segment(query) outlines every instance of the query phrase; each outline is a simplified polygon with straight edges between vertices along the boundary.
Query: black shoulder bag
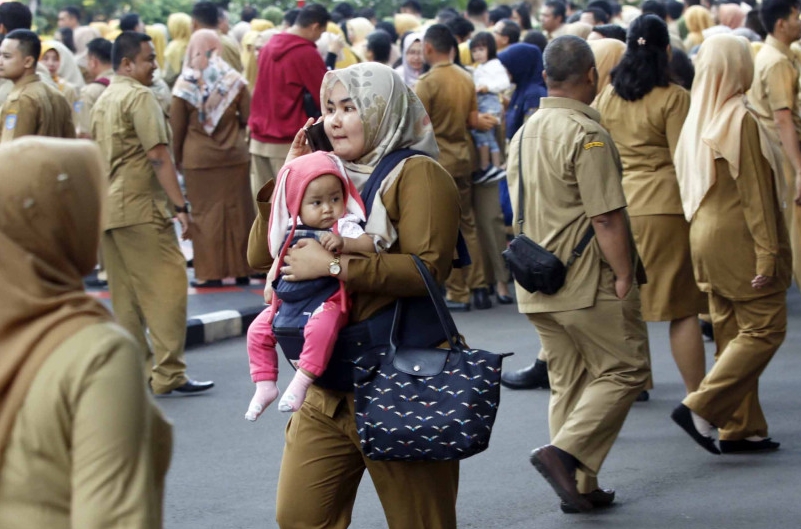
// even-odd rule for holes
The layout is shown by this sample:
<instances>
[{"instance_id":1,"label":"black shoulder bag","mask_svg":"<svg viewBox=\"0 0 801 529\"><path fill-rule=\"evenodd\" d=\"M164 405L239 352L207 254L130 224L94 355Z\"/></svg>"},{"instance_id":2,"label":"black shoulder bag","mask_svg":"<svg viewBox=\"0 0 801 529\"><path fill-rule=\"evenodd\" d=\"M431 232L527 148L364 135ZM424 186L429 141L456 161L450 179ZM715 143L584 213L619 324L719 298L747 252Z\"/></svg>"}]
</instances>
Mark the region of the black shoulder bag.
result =
<instances>
[{"instance_id":1,"label":"black shoulder bag","mask_svg":"<svg viewBox=\"0 0 801 529\"><path fill-rule=\"evenodd\" d=\"M464 459L487 449L500 400L500 380L502 360L513 353L497 354L467 347L462 341L438 287L426 266L416 255L411 255L426 285L429 301L435 309L436 315L434 320L417 320L416 328L409 331L403 320L413 318L404 308L411 298L402 298L396 301L388 345L376 349L372 355L365 355L355 360L355 410L357 429L364 454L372 460L396 460L411 461ZM408 341L428 328L435 328L446 337L447 348L411 345Z\"/></svg>"},{"instance_id":2,"label":"black shoulder bag","mask_svg":"<svg viewBox=\"0 0 801 529\"><path fill-rule=\"evenodd\" d=\"M565 282L568 269L584 251L594 235L594 230L591 224L580 242L573 250L566 265L555 255L532 240L523 233L524 213L523 141L525 122L519 136L518 199L517 217L518 232L506 250L502 254L510 268L513 278L526 290L532 293L539 292L548 295L553 295L561 289Z\"/></svg>"}]
</instances>

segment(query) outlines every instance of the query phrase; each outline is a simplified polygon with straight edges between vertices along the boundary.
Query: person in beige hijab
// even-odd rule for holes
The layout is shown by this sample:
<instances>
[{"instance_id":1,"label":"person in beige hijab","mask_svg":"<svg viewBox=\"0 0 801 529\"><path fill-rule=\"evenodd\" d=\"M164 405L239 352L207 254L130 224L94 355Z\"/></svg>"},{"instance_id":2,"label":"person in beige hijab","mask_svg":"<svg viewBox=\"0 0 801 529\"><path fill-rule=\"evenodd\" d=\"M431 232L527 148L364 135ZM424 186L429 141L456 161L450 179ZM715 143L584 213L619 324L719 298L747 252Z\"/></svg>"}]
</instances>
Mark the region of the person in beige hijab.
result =
<instances>
[{"instance_id":1,"label":"person in beige hijab","mask_svg":"<svg viewBox=\"0 0 801 529\"><path fill-rule=\"evenodd\" d=\"M689 111L676 149L676 169L685 216L691 223L690 234L694 273L699 287L708 294L717 349L715 363L696 391L690 393L672 414L673 420L707 451L717 454L776 450L780 444L768 438L768 427L758 399L758 378L784 339L787 325L786 291L790 284L792 262L788 236L780 206L782 191L781 163L765 132L746 103L745 94L752 82L754 65L746 39L726 35L716 35L705 40L695 60L696 72ZM715 445L713 424L718 426L719 447Z\"/></svg>"},{"instance_id":2,"label":"person in beige hijab","mask_svg":"<svg viewBox=\"0 0 801 529\"><path fill-rule=\"evenodd\" d=\"M684 47L689 52L692 48L701 44L704 40L703 31L714 26L714 21L712 16L706 8L697 5L689 7L685 12L684 17L685 22L688 32L688 34L684 41Z\"/></svg>"},{"instance_id":3,"label":"person in beige hijab","mask_svg":"<svg viewBox=\"0 0 801 529\"><path fill-rule=\"evenodd\" d=\"M171 454L171 429L149 397L141 367L142 352L129 334L116 324L107 309L84 292L82 279L95 265L100 232L101 210L107 186L98 147L87 141L28 137L0 146L0 194L5 200L0 216L0 283L4 299L0 308L0 526L4 529L29 529L34 527L100 529L115 527L161 529L164 479Z\"/></svg>"},{"instance_id":4,"label":"person in beige hijab","mask_svg":"<svg viewBox=\"0 0 801 529\"><path fill-rule=\"evenodd\" d=\"M586 41L593 29L592 25L582 22L573 22L564 26L564 30L563 34L567 35L571 35L578 36Z\"/></svg>"},{"instance_id":5,"label":"person in beige hijab","mask_svg":"<svg viewBox=\"0 0 801 529\"><path fill-rule=\"evenodd\" d=\"M598 75L598 86L597 90L599 94L611 83L611 71L618 65L626 50L626 44L616 39L606 38L598 40L587 41L595 57L596 68Z\"/></svg>"},{"instance_id":6,"label":"person in beige hijab","mask_svg":"<svg viewBox=\"0 0 801 529\"><path fill-rule=\"evenodd\" d=\"M163 65L164 71L164 80L171 88L182 71L184 58L191 33L191 18L188 14L182 13L172 13L168 19L168 29L171 39L165 50L164 55L165 65Z\"/></svg>"}]
</instances>

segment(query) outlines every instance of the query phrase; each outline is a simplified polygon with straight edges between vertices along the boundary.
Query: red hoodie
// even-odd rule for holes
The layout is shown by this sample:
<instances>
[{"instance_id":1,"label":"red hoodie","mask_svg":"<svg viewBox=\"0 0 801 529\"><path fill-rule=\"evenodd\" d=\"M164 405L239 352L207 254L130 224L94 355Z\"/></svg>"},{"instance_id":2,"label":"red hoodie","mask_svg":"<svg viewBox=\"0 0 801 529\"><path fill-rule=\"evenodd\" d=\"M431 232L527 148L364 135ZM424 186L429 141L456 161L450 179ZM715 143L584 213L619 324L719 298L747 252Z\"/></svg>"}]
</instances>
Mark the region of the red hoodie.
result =
<instances>
[{"instance_id":1,"label":"red hoodie","mask_svg":"<svg viewBox=\"0 0 801 529\"><path fill-rule=\"evenodd\" d=\"M303 106L303 88L307 89L320 109L320 90L323 77L327 70L314 42L285 32L274 36L259 54L257 78L252 98L251 111L248 124L253 138L264 143L290 144L300 128L304 125L308 118Z\"/></svg>"}]
</instances>

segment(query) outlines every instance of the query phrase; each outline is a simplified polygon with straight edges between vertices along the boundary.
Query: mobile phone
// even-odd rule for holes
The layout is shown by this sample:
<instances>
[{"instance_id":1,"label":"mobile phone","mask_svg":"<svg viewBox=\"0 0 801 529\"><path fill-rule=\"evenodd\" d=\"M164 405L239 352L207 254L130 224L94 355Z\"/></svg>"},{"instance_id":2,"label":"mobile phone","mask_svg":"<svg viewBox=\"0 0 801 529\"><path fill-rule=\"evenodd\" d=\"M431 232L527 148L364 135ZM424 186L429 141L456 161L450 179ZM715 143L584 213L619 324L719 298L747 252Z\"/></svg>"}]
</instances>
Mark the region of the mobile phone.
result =
<instances>
[{"instance_id":1,"label":"mobile phone","mask_svg":"<svg viewBox=\"0 0 801 529\"><path fill-rule=\"evenodd\" d=\"M305 129L307 141L312 151L320 151L320 150L329 152L333 151L333 147L330 142L324 130L324 123L321 121Z\"/></svg>"}]
</instances>

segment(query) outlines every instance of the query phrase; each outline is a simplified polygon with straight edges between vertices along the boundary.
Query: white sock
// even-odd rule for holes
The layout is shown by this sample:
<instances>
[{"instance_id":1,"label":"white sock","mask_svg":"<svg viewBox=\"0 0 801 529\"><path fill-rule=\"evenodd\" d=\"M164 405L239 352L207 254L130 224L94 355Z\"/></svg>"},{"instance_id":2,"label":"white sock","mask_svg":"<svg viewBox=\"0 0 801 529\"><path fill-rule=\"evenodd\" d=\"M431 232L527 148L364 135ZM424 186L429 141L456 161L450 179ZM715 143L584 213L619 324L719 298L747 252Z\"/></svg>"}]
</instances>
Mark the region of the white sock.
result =
<instances>
[{"instance_id":1,"label":"white sock","mask_svg":"<svg viewBox=\"0 0 801 529\"><path fill-rule=\"evenodd\" d=\"M764 440L767 438L763 437L754 435L755 436L750 436L745 439L747 441L755 442L759 442Z\"/></svg>"},{"instance_id":2,"label":"white sock","mask_svg":"<svg viewBox=\"0 0 801 529\"><path fill-rule=\"evenodd\" d=\"M691 411L691 415L694 426L699 433L707 437L712 437L715 430L709 422L696 414L696 413Z\"/></svg>"}]
</instances>

